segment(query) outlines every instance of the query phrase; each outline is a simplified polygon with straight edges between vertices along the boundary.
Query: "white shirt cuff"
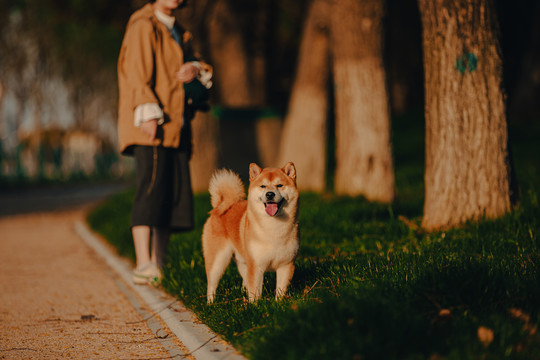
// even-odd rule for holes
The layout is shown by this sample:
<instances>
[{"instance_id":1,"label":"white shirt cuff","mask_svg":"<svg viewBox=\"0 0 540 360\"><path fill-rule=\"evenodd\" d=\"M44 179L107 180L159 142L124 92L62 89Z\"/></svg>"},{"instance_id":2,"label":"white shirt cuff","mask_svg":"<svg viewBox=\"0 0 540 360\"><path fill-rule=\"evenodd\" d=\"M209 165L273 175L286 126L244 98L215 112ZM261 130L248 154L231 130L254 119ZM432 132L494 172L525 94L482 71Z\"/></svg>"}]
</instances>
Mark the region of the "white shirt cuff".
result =
<instances>
[{"instance_id":1,"label":"white shirt cuff","mask_svg":"<svg viewBox=\"0 0 540 360\"><path fill-rule=\"evenodd\" d=\"M134 115L134 124L136 127L140 127L142 123L148 121L152 120L157 119L158 126L164 124L164 115L162 109L155 103L146 103L139 105L135 108Z\"/></svg>"}]
</instances>

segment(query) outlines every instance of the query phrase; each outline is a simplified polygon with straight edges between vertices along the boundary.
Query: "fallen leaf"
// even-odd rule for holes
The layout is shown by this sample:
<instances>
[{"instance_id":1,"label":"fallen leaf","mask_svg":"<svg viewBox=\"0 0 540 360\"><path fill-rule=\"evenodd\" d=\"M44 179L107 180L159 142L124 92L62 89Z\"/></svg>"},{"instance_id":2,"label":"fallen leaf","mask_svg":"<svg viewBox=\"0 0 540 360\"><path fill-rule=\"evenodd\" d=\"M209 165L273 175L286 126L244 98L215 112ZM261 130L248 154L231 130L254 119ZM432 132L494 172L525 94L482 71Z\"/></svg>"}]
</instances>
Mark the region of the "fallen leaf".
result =
<instances>
[{"instance_id":1,"label":"fallen leaf","mask_svg":"<svg viewBox=\"0 0 540 360\"><path fill-rule=\"evenodd\" d=\"M480 341L484 346L484 347L488 347L490 345L494 338L494 334L493 330L487 327L481 326L478 329L477 334L478 338Z\"/></svg>"},{"instance_id":2,"label":"fallen leaf","mask_svg":"<svg viewBox=\"0 0 540 360\"><path fill-rule=\"evenodd\" d=\"M155 333L155 336L160 339L164 339L168 337L170 335L168 334L162 335L158 335L159 331L162 330L161 328L159 329L157 329Z\"/></svg>"},{"instance_id":3,"label":"fallen leaf","mask_svg":"<svg viewBox=\"0 0 540 360\"><path fill-rule=\"evenodd\" d=\"M439 312L439 317L443 318L448 317L452 317L451 311L448 309L441 309Z\"/></svg>"}]
</instances>

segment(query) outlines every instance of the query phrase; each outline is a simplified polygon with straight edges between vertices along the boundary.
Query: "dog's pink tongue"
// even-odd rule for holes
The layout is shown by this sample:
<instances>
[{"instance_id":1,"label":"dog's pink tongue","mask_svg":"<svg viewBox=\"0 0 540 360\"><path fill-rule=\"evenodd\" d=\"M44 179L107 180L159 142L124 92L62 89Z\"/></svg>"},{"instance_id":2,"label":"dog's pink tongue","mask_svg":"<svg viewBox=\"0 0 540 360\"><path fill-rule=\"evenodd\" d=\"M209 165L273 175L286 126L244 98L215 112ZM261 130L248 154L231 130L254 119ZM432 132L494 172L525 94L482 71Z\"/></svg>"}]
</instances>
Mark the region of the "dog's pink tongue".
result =
<instances>
[{"instance_id":1,"label":"dog's pink tongue","mask_svg":"<svg viewBox=\"0 0 540 360\"><path fill-rule=\"evenodd\" d=\"M275 216L278 210L278 204L276 203L267 203L265 209L267 214L271 216Z\"/></svg>"}]
</instances>

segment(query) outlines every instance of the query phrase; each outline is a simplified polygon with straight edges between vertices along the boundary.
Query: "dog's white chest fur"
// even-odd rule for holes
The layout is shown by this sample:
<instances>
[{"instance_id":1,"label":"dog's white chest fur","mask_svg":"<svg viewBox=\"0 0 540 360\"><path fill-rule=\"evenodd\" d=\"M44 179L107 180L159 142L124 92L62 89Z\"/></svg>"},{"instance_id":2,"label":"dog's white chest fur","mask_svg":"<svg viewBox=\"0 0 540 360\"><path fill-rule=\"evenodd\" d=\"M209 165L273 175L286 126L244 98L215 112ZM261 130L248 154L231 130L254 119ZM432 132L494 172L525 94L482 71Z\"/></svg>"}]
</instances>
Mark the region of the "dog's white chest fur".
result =
<instances>
[{"instance_id":1,"label":"dog's white chest fur","mask_svg":"<svg viewBox=\"0 0 540 360\"><path fill-rule=\"evenodd\" d=\"M274 271L284 264L289 263L294 260L298 252L299 247L298 230L298 224L280 223L275 219L271 218L261 224L254 223L245 234L250 239L246 239L245 243L250 254L258 265L262 267L264 271L270 270Z\"/></svg>"}]
</instances>

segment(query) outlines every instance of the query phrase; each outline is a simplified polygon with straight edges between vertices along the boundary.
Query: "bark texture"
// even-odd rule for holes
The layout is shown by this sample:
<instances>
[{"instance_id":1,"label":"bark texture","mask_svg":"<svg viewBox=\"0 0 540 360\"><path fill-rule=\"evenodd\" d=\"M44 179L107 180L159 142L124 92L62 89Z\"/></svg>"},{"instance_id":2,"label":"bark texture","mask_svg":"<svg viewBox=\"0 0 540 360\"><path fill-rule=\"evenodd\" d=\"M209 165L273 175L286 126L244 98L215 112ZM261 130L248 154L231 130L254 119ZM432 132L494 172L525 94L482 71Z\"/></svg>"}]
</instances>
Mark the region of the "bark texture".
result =
<instances>
[{"instance_id":1,"label":"bark texture","mask_svg":"<svg viewBox=\"0 0 540 360\"><path fill-rule=\"evenodd\" d=\"M234 107L246 107L263 105L265 100L265 64L264 55L257 51L252 54L248 51L248 45L244 36L244 30L227 0L217 0L211 9L208 30L209 47L213 64L216 70L215 75L216 85L220 102L223 106Z\"/></svg>"},{"instance_id":2,"label":"bark texture","mask_svg":"<svg viewBox=\"0 0 540 360\"><path fill-rule=\"evenodd\" d=\"M300 189L306 191L324 191L325 183L326 157L326 122L328 107L329 53L328 33L329 29L328 17L330 9L329 0L314 0L310 7L304 27L299 56L297 72L291 95L289 109L285 121L281 139L281 147L278 164L284 164L289 161L293 161L299 175L297 181Z\"/></svg>"},{"instance_id":3,"label":"bark texture","mask_svg":"<svg viewBox=\"0 0 540 360\"><path fill-rule=\"evenodd\" d=\"M335 189L337 193L348 195L363 195L370 201L391 202L394 197L394 173L390 140L390 115L386 82L386 75L383 62L383 30L382 21L384 13L384 4L382 0L342 0L333 2L331 16L333 66L335 85L336 123L336 162Z\"/></svg>"},{"instance_id":4,"label":"bark texture","mask_svg":"<svg viewBox=\"0 0 540 360\"><path fill-rule=\"evenodd\" d=\"M471 220L500 217L510 209L510 168L508 158L505 100L502 88L502 65L497 26L492 0L418 0L423 28L425 83L426 152L424 215L422 225L427 230L450 228Z\"/></svg>"},{"instance_id":5,"label":"bark texture","mask_svg":"<svg viewBox=\"0 0 540 360\"><path fill-rule=\"evenodd\" d=\"M208 113L204 113L198 112L192 122L193 151L192 158L190 162L190 167L192 186L192 190L196 193L208 191L209 182L213 172L217 166L218 162L219 134L219 126L217 120Z\"/></svg>"}]
</instances>

